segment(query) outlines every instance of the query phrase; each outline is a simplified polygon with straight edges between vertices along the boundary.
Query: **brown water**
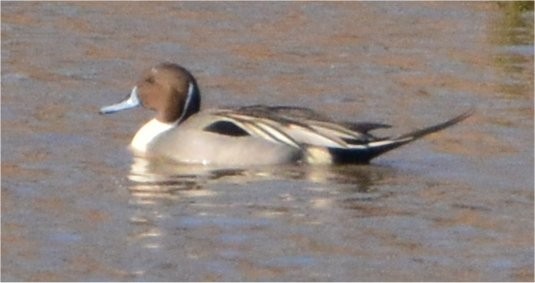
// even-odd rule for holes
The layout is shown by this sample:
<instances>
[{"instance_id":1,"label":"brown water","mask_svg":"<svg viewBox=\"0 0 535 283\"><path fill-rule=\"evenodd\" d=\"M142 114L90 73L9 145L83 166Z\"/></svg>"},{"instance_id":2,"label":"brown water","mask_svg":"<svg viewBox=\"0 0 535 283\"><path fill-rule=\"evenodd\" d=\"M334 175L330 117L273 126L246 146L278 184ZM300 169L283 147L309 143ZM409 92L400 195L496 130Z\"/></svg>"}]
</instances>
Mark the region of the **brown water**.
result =
<instances>
[{"instance_id":1,"label":"brown water","mask_svg":"<svg viewBox=\"0 0 535 283\"><path fill-rule=\"evenodd\" d=\"M115 280L295 280L463 280L534 281L533 104L533 4L471 3L109 3L2 2L2 157L2 280ZM384 122L395 125L395 134L448 119L474 105L478 113L459 125L382 156L371 165L327 167L285 166L230 170L153 163L133 158L125 148L135 132L153 113L137 110L104 117L97 114L99 107L118 101L129 92L139 71L163 60L185 65L197 76L203 95L203 106L258 104L305 106L321 110L340 120Z\"/></svg>"}]
</instances>

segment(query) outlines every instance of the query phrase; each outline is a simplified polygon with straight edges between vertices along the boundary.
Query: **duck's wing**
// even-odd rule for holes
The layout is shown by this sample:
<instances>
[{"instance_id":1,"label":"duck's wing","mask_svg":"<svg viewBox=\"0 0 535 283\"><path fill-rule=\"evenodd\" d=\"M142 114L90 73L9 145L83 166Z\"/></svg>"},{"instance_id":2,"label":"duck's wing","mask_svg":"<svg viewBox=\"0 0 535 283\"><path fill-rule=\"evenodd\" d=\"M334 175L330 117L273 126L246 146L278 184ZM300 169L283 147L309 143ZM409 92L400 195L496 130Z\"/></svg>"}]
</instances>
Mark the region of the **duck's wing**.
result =
<instances>
[{"instance_id":1,"label":"duck's wing","mask_svg":"<svg viewBox=\"0 0 535 283\"><path fill-rule=\"evenodd\" d=\"M212 112L213 116L208 124L204 127L204 131L209 131L228 136L250 136L295 148L303 151L306 162L315 163L367 163L372 159L384 153L425 136L456 124L472 115L473 109L444 122L393 138L377 138L367 132L381 128L389 128L389 125L377 123L335 123L323 117L317 119L316 113L305 108L296 108L284 109L277 107L255 106L244 108L220 110Z\"/></svg>"},{"instance_id":2,"label":"duck's wing","mask_svg":"<svg viewBox=\"0 0 535 283\"><path fill-rule=\"evenodd\" d=\"M331 121L324 116L307 108L291 107L273 107L257 105L232 109L221 110L214 113L223 123L219 123L217 128L230 134L236 131L236 127L242 130L249 135L299 148L310 145L322 147L349 148L356 144L364 144L375 139L371 136L365 133L361 133L348 128ZM214 130L214 127L210 127L209 130ZM230 122L233 126L229 125Z\"/></svg>"},{"instance_id":3,"label":"duck's wing","mask_svg":"<svg viewBox=\"0 0 535 283\"><path fill-rule=\"evenodd\" d=\"M344 122L346 123L341 123L347 128L357 132L363 133L367 133L374 130L384 128L390 128L393 126L386 124L371 122L355 122L357 123L349 122Z\"/></svg>"},{"instance_id":4,"label":"duck's wing","mask_svg":"<svg viewBox=\"0 0 535 283\"><path fill-rule=\"evenodd\" d=\"M301 107L287 106L276 106L254 105L249 106L245 106L233 109L234 112L254 117L269 117L284 122L284 120L290 120L294 121L299 120L307 120L326 121L330 121L330 119L324 115L308 108Z\"/></svg>"}]
</instances>

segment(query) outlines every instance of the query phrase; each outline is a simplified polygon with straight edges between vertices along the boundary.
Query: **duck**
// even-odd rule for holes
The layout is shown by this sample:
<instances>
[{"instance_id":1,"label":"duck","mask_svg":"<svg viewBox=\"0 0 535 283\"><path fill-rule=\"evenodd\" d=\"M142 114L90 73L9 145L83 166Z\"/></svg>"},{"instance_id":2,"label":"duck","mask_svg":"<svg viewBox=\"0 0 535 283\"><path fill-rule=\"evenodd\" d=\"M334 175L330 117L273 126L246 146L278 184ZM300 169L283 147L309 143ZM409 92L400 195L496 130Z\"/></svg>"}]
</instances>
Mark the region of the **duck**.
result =
<instances>
[{"instance_id":1,"label":"duck","mask_svg":"<svg viewBox=\"0 0 535 283\"><path fill-rule=\"evenodd\" d=\"M156 112L155 117L142 126L133 137L129 147L135 154L149 158L163 158L182 163L225 166L237 166L272 165L290 163L321 164L369 164L371 160L387 152L463 121L474 113L473 108L444 122L394 137L379 137L373 134L374 130L392 127L382 123L358 122L335 122L325 115L304 107L254 105L217 108L201 110L201 97L196 78L185 68L175 63L163 62L144 71L127 97L120 102L100 109L100 114L109 114L142 106Z\"/></svg>"}]
</instances>

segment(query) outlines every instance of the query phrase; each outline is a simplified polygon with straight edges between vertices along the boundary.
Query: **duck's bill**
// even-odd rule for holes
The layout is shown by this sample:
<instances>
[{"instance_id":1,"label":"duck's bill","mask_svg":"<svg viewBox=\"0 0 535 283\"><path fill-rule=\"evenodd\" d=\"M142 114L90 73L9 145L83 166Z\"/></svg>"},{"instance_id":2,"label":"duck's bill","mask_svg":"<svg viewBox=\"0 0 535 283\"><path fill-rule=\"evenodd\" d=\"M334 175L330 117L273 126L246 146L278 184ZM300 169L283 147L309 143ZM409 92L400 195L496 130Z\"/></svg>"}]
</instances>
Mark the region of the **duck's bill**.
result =
<instances>
[{"instance_id":1,"label":"duck's bill","mask_svg":"<svg viewBox=\"0 0 535 283\"><path fill-rule=\"evenodd\" d=\"M124 110L131 109L140 106L140 102L137 91L137 87L134 87L131 93L131 94L128 95L126 99L116 104L108 106L102 107L99 112L101 114L109 114Z\"/></svg>"}]
</instances>

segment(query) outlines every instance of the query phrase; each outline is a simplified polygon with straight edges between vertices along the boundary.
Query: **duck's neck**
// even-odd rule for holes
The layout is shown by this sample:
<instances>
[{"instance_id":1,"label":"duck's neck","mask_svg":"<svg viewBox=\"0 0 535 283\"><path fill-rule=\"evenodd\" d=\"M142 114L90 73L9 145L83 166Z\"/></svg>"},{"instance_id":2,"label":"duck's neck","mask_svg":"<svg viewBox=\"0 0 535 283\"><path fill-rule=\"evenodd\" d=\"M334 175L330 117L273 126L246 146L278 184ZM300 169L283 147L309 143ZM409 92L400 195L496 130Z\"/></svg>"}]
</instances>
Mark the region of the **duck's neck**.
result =
<instances>
[{"instance_id":1,"label":"duck's neck","mask_svg":"<svg viewBox=\"0 0 535 283\"><path fill-rule=\"evenodd\" d=\"M200 93L195 79L191 78L186 99L184 103L182 113L179 118L172 122L164 122L155 117L140 128L132 140L130 145L133 150L140 153L146 153L151 143L155 141L158 136L167 131L175 127L200 110L200 101L201 103Z\"/></svg>"}]
</instances>

